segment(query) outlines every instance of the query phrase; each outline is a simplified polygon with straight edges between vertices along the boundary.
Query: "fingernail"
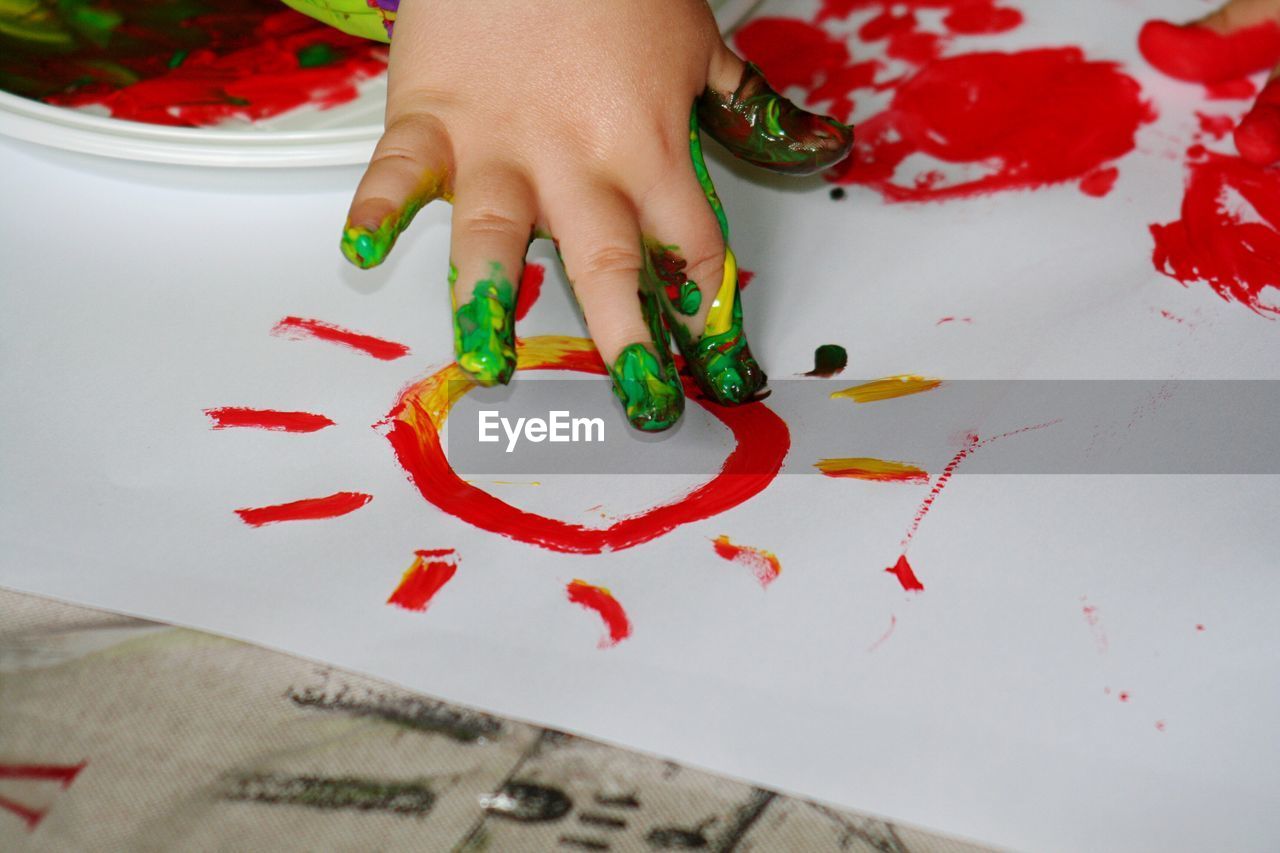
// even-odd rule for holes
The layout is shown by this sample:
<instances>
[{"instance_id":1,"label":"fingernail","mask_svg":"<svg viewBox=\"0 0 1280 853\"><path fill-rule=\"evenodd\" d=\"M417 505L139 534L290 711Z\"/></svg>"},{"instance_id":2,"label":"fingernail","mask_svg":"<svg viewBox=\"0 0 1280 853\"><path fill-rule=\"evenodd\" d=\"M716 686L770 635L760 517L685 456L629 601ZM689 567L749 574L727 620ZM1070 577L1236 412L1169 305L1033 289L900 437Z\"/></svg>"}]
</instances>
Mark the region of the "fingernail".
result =
<instances>
[{"instance_id":1,"label":"fingernail","mask_svg":"<svg viewBox=\"0 0 1280 853\"><path fill-rule=\"evenodd\" d=\"M653 243L647 247L654 273L660 282L668 301L677 312L686 316L691 316L697 313L702 303L702 294L696 283L690 280L685 273L687 262L677 254L677 247Z\"/></svg>"},{"instance_id":2,"label":"fingernail","mask_svg":"<svg viewBox=\"0 0 1280 853\"><path fill-rule=\"evenodd\" d=\"M767 377L752 354L745 336L737 275L736 259L732 251L726 249L724 278L710 308L702 336L695 343L686 330L677 327L676 340L699 386L717 402L726 405L735 405L752 401L765 386Z\"/></svg>"},{"instance_id":3,"label":"fingernail","mask_svg":"<svg viewBox=\"0 0 1280 853\"><path fill-rule=\"evenodd\" d=\"M641 343L628 345L618 356L610 369L614 392L622 404L629 421L636 428L645 431L661 431L669 428L678 420L683 411L684 397L674 365L669 360L664 369L657 356Z\"/></svg>"},{"instance_id":4,"label":"fingernail","mask_svg":"<svg viewBox=\"0 0 1280 853\"><path fill-rule=\"evenodd\" d=\"M476 283L471 300L454 310L454 338L457 364L482 385L508 384L515 369L516 359L514 340L514 289L509 279L503 274L501 264L493 263L489 277ZM456 267L450 266L450 286L456 282L457 274Z\"/></svg>"},{"instance_id":5,"label":"fingernail","mask_svg":"<svg viewBox=\"0 0 1280 853\"><path fill-rule=\"evenodd\" d=\"M341 243L341 251L348 261L360 268L367 269L381 264L392 249L399 235L424 205L425 201L420 199L408 203L400 212L387 215L376 226L370 221L353 222L349 219L344 227Z\"/></svg>"}]
</instances>

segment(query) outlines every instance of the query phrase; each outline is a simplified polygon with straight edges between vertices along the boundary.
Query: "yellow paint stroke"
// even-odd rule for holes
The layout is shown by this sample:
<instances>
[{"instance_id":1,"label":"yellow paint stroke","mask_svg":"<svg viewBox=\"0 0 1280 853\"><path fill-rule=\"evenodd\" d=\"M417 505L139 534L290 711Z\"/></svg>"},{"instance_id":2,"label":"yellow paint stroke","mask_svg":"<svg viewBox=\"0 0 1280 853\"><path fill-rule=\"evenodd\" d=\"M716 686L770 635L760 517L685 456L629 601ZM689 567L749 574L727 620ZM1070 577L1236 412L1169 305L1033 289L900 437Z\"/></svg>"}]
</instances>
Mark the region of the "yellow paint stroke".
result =
<instances>
[{"instance_id":1,"label":"yellow paint stroke","mask_svg":"<svg viewBox=\"0 0 1280 853\"><path fill-rule=\"evenodd\" d=\"M916 466L900 461L861 457L822 459L814 465L826 476L838 478L851 478L881 482L928 483L929 473Z\"/></svg>"},{"instance_id":2,"label":"yellow paint stroke","mask_svg":"<svg viewBox=\"0 0 1280 853\"><path fill-rule=\"evenodd\" d=\"M915 375L898 375L875 380L832 393L830 399L843 398L851 399L856 403L867 403L925 392L937 388L942 384L942 380Z\"/></svg>"}]
</instances>

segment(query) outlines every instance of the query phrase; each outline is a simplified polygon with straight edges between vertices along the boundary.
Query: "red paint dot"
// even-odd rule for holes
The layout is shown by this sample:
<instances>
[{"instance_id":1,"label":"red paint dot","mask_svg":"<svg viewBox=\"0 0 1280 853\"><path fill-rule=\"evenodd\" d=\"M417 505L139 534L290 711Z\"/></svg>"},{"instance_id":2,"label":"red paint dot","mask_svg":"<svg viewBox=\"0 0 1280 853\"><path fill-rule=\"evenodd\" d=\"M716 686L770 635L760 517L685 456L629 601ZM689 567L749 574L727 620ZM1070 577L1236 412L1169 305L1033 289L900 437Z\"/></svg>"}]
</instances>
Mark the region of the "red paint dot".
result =
<instances>
[{"instance_id":1,"label":"red paint dot","mask_svg":"<svg viewBox=\"0 0 1280 853\"><path fill-rule=\"evenodd\" d=\"M1130 698L1130 694L1126 691L1121 691L1118 696L1120 702L1128 702Z\"/></svg>"},{"instance_id":2,"label":"red paint dot","mask_svg":"<svg viewBox=\"0 0 1280 853\"><path fill-rule=\"evenodd\" d=\"M1198 624L1195 626L1197 632L1201 632L1205 631L1205 626L1202 624Z\"/></svg>"}]
</instances>

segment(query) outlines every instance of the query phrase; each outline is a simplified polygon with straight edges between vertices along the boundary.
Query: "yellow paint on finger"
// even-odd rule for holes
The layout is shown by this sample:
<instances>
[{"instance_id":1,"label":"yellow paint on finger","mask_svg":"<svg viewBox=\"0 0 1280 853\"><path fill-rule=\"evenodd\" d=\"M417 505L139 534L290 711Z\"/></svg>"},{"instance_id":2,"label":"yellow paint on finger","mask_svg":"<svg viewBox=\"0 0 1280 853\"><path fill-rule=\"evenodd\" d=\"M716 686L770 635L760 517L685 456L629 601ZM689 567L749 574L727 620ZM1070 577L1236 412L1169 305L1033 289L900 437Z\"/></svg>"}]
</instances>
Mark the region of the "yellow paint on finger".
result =
<instances>
[{"instance_id":1,"label":"yellow paint on finger","mask_svg":"<svg viewBox=\"0 0 1280 853\"><path fill-rule=\"evenodd\" d=\"M704 336L716 336L728 331L733 321L733 306L738 284L736 258L732 250L726 246L722 282L709 311L705 327Z\"/></svg>"},{"instance_id":2,"label":"yellow paint on finger","mask_svg":"<svg viewBox=\"0 0 1280 853\"><path fill-rule=\"evenodd\" d=\"M942 384L942 380L915 375L898 375L875 380L832 393L830 399L847 398L857 403L867 403L925 392L935 389Z\"/></svg>"}]
</instances>

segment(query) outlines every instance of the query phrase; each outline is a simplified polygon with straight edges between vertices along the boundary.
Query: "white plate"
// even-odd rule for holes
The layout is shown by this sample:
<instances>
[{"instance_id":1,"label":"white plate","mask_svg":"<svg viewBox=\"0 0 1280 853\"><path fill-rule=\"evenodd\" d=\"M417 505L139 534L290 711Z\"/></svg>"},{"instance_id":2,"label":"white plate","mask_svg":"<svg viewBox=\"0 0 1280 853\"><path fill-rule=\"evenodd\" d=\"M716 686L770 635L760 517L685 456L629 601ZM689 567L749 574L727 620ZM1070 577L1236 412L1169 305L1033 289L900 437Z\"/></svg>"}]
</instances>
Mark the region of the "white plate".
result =
<instances>
[{"instance_id":1,"label":"white plate","mask_svg":"<svg viewBox=\"0 0 1280 853\"><path fill-rule=\"evenodd\" d=\"M79 109L56 107L0 91L0 134L61 149L109 157L150 162L219 167L310 167L366 163L382 131L386 86L385 75L361 84L356 100L325 110L305 106L259 122L230 121L214 126L196 128L156 125L111 118L100 108ZM760 4L762 0L712 0L721 32L728 32Z\"/></svg>"}]
</instances>

